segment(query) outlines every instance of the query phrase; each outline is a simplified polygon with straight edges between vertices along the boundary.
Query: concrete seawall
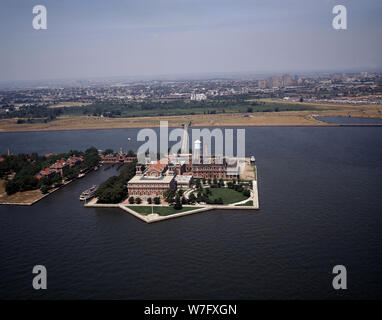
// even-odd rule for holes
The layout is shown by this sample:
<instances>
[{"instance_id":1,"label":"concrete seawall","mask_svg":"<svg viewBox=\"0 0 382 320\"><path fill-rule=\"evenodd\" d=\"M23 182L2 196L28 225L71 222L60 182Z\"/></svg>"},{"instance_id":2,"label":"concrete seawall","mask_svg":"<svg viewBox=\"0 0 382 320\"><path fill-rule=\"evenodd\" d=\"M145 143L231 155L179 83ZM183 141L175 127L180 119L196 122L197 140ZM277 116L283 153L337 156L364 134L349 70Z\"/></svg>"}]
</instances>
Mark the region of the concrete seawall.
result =
<instances>
[{"instance_id":1,"label":"concrete seawall","mask_svg":"<svg viewBox=\"0 0 382 320\"><path fill-rule=\"evenodd\" d=\"M161 216L155 213L153 214L144 215L140 214L133 210L128 207L128 205L122 204L103 204L89 203L84 205L85 207L98 208L119 208L133 215L139 219L147 223L157 222L166 220L185 216L198 213L214 210L259 210L253 206L244 206L210 205L206 205L202 207L194 206L182 206L185 207L193 207L196 209L184 212L177 213L165 216Z\"/></svg>"},{"instance_id":2,"label":"concrete seawall","mask_svg":"<svg viewBox=\"0 0 382 320\"><path fill-rule=\"evenodd\" d=\"M258 188L257 181L255 180L252 181L253 187L253 194L254 192L253 201L253 206L255 209L259 209L259 203Z\"/></svg>"}]
</instances>

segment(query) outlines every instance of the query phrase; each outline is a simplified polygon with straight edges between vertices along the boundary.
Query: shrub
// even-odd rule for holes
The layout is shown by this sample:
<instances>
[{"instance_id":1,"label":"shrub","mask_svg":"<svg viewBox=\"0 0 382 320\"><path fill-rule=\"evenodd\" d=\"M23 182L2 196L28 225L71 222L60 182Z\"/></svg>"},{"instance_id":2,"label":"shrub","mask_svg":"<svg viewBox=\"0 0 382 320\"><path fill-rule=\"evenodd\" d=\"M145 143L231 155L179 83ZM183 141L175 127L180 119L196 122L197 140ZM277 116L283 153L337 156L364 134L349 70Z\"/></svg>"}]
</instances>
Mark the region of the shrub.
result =
<instances>
[{"instance_id":1,"label":"shrub","mask_svg":"<svg viewBox=\"0 0 382 320\"><path fill-rule=\"evenodd\" d=\"M244 189L246 190L243 190L242 194L246 197L249 197L250 195L250 191L248 189Z\"/></svg>"},{"instance_id":2,"label":"shrub","mask_svg":"<svg viewBox=\"0 0 382 320\"><path fill-rule=\"evenodd\" d=\"M13 194L19 191L19 186L15 183L12 181L8 181L6 184L6 193L9 195Z\"/></svg>"},{"instance_id":3,"label":"shrub","mask_svg":"<svg viewBox=\"0 0 382 320\"><path fill-rule=\"evenodd\" d=\"M174 206L174 209L177 210L181 210L182 208L182 204L178 198L177 201Z\"/></svg>"},{"instance_id":4,"label":"shrub","mask_svg":"<svg viewBox=\"0 0 382 320\"><path fill-rule=\"evenodd\" d=\"M44 194L48 193L49 189L49 186L45 184L41 185L40 189L42 193L43 194Z\"/></svg>"}]
</instances>

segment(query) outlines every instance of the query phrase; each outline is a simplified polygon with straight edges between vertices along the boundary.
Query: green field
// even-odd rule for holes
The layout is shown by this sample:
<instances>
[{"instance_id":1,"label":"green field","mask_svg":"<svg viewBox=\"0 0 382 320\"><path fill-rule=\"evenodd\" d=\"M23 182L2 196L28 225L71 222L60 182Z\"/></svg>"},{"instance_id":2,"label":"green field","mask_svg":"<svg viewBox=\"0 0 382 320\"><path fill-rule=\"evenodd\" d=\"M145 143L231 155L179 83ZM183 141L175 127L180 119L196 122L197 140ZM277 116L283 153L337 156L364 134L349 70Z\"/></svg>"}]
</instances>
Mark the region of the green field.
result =
<instances>
[{"instance_id":1,"label":"green field","mask_svg":"<svg viewBox=\"0 0 382 320\"><path fill-rule=\"evenodd\" d=\"M274 112L304 110L316 110L319 108L296 104L288 104L261 102L248 102L241 98L226 98L224 99L213 99L198 102L192 101L153 102L135 102L115 104L107 103L95 103L90 105L79 107L74 107L56 108L62 115L77 116L87 115L100 116L115 118L120 118L152 116L168 116L185 115L208 114L235 113Z\"/></svg>"},{"instance_id":2,"label":"green field","mask_svg":"<svg viewBox=\"0 0 382 320\"><path fill-rule=\"evenodd\" d=\"M253 206L253 201L251 200L248 201L242 204L236 205L239 206Z\"/></svg>"},{"instance_id":3,"label":"green field","mask_svg":"<svg viewBox=\"0 0 382 320\"><path fill-rule=\"evenodd\" d=\"M178 100L172 101L157 101L149 100L140 102L136 101L112 102L114 101L95 102L91 104L75 106L76 101L68 102L73 105L66 107L57 105L52 108L44 106L32 106L9 112L0 114L0 118L18 118L17 123L44 123L55 120L58 116L101 116L111 118L147 117L162 116L190 115L205 114L244 113L269 112L294 111L311 110L318 110L320 108L297 103L295 104L286 104L274 102L266 102L258 100L248 100L254 98L246 95L234 95L236 96L216 97L203 101Z\"/></svg>"},{"instance_id":4,"label":"green field","mask_svg":"<svg viewBox=\"0 0 382 320\"><path fill-rule=\"evenodd\" d=\"M180 210L176 210L172 207L158 206L153 206L153 212L161 216L166 216L170 215L189 211L201 208L202 207L184 207ZM133 210L138 213L143 215L147 215L152 213L152 207L150 206L128 206L128 208Z\"/></svg>"},{"instance_id":5,"label":"green field","mask_svg":"<svg viewBox=\"0 0 382 320\"><path fill-rule=\"evenodd\" d=\"M224 204L229 204L241 201L247 199L243 194L232 189L226 188L210 188L211 194L210 196L209 194L209 199L212 201L216 200L214 199L222 198Z\"/></svg>"}]
</instances>

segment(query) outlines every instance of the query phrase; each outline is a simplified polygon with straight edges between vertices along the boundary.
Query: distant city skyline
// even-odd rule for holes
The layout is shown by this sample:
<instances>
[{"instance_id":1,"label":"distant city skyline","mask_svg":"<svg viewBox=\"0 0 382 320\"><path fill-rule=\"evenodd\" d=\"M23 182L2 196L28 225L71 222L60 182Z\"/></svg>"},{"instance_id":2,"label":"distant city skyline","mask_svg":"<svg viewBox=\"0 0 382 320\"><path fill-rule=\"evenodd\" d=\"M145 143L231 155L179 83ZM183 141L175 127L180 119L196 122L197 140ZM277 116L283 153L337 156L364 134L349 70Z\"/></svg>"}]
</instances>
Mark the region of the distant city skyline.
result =
<instances>
[{"instance_id":1,"label":"distant city skyline","mask_svg":"<svg viewBox=\"0 0 382 320\"><path fill-rule=\"evenodd\" d=\"M294 74L334 72L380 71L382 67L382 22L380 18L382 3L376 0L358 1L354 0L334 1L271 0L267 1L232 0L188 1L158 0L123 1L119 0L107 1L102 0L32 2L23 0L17 1L5 0L0 15L0 36L2 47L0 54L0 82L40 80L122 78L154 79L203 75L224 74L268 75L287 73ZM32 7L38 4L46 5L48 13L48 29L36 31L32 27ZM333 30L331 23L334 16L331 11L336 4L346 5L348 12L348 30Z\"/></svg>"}]
</instances>

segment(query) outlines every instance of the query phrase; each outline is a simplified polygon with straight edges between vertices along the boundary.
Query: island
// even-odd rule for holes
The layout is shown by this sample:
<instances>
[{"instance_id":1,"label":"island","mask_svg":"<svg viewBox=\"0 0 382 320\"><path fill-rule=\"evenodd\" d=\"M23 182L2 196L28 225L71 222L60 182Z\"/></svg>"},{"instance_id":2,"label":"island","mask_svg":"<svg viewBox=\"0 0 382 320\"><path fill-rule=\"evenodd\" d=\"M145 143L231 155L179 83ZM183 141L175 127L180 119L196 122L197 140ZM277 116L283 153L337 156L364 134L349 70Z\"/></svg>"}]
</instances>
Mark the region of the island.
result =
<instances>
[{"instance_id":1,"label":"island","mask_svg":"<svg viewBox=\"0 0 382 320\"><path fill-rule=\"evenodd\" d=\"M178 153L152 160L147 157L145 164L141 164L136 161L132 161L125 165L119 176L113 176L100 185L95 194L94 198L84 204L85 207L104 207L119 208L148 223L160 221L215 209L254 210L259 209L259 203L257 177L257 168L254 162L254 158L231 158L223 156L212 155L207 157L198 154L186 153ZM117 155L109 154L102 159L113 159L116 163L120 161ZM194 144L201 144L197 139ZM196 145L195 150L200 148Z\"/></svg>"},{"instance_id":2,"label":"island","mask_svg":"<svg viewBox=\"0 0 382 320\"><path fill-rule=\"evenodd\" d=\"M239 158L214 155L206 156L200 154L200 140L195 140L195 153L180 153L163 156L158 153L156 161L146 156L144 164L138 162L138 156L133 152L115 152L111 149L101 150L91 147L84 151L71 150L65 153L40 155L36 153L28 154L12 154L9 149L8 154L0 157L0 205L32 205L75 180L83 177L89 172L103 166L105 171L116 165L120 175L112 176L98 186L93 186L84 192L79 199L85 201L84 207L117 207L148 223L174 218L215 209L254 210L259 209L257 168L255 164L255 158Z\"/></svg>"},{"instance_id":3,"label":"island","mask_svg":"<svg viewBox=\"0 0 382 320\"><path fill-rule=\"evenodd\" d=\"M85 152L74 150L65 153L38 155L37 153L27 154L12 154L9 148L7 154L0 157L0 204L13 205L31 205L73 181L84 176L90 171L98 169L100 158L98 151L95 147L90 147Z\"/></svg>"}]
</instances>

